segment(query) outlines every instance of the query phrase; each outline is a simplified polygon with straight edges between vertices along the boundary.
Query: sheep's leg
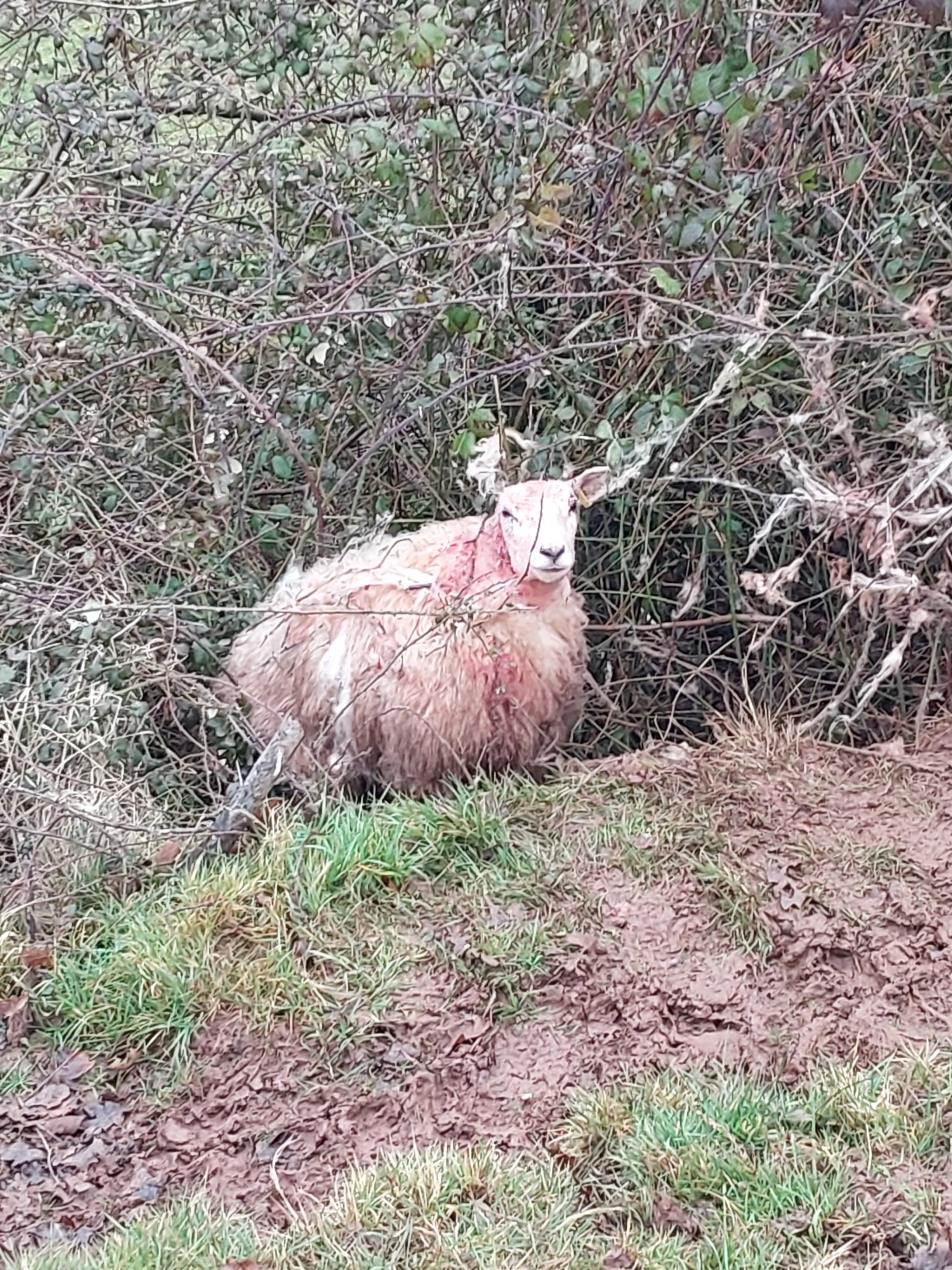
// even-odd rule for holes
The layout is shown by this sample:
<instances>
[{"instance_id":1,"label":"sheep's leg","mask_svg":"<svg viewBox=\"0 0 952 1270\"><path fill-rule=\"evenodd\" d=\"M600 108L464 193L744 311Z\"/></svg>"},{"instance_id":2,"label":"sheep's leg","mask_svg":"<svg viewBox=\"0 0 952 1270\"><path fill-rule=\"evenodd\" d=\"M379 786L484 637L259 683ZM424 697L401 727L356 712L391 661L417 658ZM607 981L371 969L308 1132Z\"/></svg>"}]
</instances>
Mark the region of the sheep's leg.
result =
<instances>
[{"instance_id":1,"label":"sheep's leg","mask_svg":"<svg viewBox=\"0 0 952 1270\"><path fill-rule=\"evenodd\" d=\"M353 692L353 673L352 656L345 629L341 629L329 645L320 666L320 680L330 705L326 727L329 737L330 753L327 766L328 774L335 782L346 784L356 767L358 758L354 735Z\"/></svg>"}]
</instances>

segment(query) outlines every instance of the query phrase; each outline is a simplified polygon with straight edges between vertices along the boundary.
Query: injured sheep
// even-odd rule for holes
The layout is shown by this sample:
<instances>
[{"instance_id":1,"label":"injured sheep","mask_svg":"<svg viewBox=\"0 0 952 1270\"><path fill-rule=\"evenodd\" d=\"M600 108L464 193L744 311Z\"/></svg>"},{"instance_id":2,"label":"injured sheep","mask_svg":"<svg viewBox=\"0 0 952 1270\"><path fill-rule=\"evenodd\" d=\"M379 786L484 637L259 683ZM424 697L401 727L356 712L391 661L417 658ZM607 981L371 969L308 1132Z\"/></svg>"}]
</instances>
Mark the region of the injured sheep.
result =
<instances>
[{"instance_id":1,"label":"injured sheep","mask_svg":"<svg viewBox=\"0 0 952 1270\"><path fill-rule=\"evenodd\" d=\"M571 480L532 480L503 489L492 514L431 523L408 535L379 538L317 562L306 571L291 568L259 609L259 620L236 639L225 668L221 695L249 703L249 722L262 742L267 742L287 716L300 722L305 738L288 764L298 777L321 775L346 788L382 786L419 795L436 788L447 778L508 769L531 770L567 739L580 714L586 651L584 609L570 582L579 509L606 492L608 469L594 468Z\"/></svg>"}]
</instances>

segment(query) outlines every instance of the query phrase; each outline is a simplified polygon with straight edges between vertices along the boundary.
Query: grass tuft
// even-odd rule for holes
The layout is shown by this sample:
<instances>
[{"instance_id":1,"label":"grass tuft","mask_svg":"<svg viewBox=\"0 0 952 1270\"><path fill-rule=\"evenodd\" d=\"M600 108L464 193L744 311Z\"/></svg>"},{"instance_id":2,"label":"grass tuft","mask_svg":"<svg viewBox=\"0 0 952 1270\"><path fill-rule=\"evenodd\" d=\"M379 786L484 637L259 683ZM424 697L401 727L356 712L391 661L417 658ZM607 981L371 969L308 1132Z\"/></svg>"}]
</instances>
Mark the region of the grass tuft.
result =
<instances>
[{"instance_id":1,"label":"grass tuft","mask_svg":"<svg viewBox=\"0 0 952 1270\"><path fill-rule=\"evenodd\" d=\"M645 1229L652 1229L665 1206L674 1203L685 1231L675 1234L684 1266L773 1268L814 1265L816 1257L864 1238L871 1220L865 1196L891 1186L898 1167L913 1159L934 1165L947 1156L950 1140L945 1111L952 1074L952 1050L935 1050L863 1071L832 1064L820 1067L799 1090L737 1073L668 1072L623 1086L578 1094L556 1139L559 1151L574 1162L576 1174L598 1203L632 1212ZM900 1233L908 1243L922 1242L939 1203L936 1194L925 1184L916 1196L906 1195ZM656 1262L647 1257L645 1265L668 1265L669 1234Z\"/></svg>"}]
</instances>

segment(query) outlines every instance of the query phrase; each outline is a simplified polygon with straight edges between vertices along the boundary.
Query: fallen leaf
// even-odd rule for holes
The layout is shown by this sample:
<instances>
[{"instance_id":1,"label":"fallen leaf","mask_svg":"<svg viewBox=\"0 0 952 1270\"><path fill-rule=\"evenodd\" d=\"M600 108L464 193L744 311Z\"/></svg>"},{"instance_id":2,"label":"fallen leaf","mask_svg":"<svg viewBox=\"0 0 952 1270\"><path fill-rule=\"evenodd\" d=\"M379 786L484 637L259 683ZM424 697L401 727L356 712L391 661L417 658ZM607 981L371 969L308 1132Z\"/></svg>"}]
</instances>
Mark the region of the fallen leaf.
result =
<instances>
[{"instance_id":1,"label":"fallen leaf","mask_svg":"<svg viewBox=\"0 0 952 1270\"><path fill-rule=\"evenodd\" d=\"M85 1116L72 1114L50 1116L41 1122L43 1131L52 1135L71 1135L77 1133L86 1123Z\"/></svg>"},{"instance_id":2,"label":"fallen leaf","mask_svg":"<svg viewBox=\"0 0 952 1270\"><path fill-rule=\"evenodd\" d=\"M16 1168L45 1159L45 1152L19 1139L0 1147L0 1160Z\"/></svg>"},{"instance_id":3,"label":"fallen leaf","mask_svg":"<svg viewBox=\"0 0 952 1270\"><path fill-rule=\"evenodd\" d=\"M463 1024L456 1029L447 1047L447 1053L463 1042L476 1040L482 1036L489 1030L491 1025L488 1019L481 1018L475 1018Z\"/></svg>"},{"instance_id":4,"label":"fallen leaf","mask_svg":"<svg viewBox=\"0 0 952 1270\"><path fill-rule=\"evenodd\" d=\"M122 1106L115 1102L106 1101L89 1106L86 1110L90 1120L89 1128L91 1133L99 1134L121 1123L124 1115Z\"/></svg>"},{"instance_id":5,"label":"fallen leaf","mask_svg":"<svg viewBox=\"0 0 952 1270\"><path fill-rule=\"evenodd\" d=\"M28 998L24 995L0 1000L0 1018L6 1025L6 1044L11 1045L17 1044L25 1035L28 1027L29 1017Z\"/></svg>"},{"instance_id":6,"label":"fallen leaf","mask_svg":"<svg viewBox=\"0 0 952 1270\"><path fill-rule=\"evenodd\" d=\"M910 305L905 310L903 316L905 321L919 326L926 330L932 330L937 326L936 312L942 299L952 295L952 285L943 287L933 287L926 290Z\"/></svg>"},{"instance_id":7,"label":"fallen leaf","mask_svg":"<svg viewBox=\"0 0 952 1270\"><path fill-rule=\"evenodd\" d=\"M652 1223L658 1230L681 1231L693 1237L699 1232L699 1225L696 1219L676 1201L669 1196L662 1195L655 1200L652 1209Z\"/></svg>"},{"instance_id":8,"label":"fallen leaf","mask_svg":"<svg viewBox=\"0 0 952 1270\"><path fill-rule=\"evenodd\" d=\"M51 945L39 944L26 945L21 951L20 958L23 967L31 970L52 968L53 962L53 951Z\"/></svg>"},{"instance_id":9,"label":"fallen leaf","mask_svg":"<svg viewBox=\"0 0 952 1270\"><path fill-rule=\"evenodd\" d=\"M74 1095L68 1085L57 1082L44 1085L26 1100L25 1107L30 1110L45 1110L50 1111L59 1107Z\"/></svg>"},{"instance_id":10,"label":"fallen leaf","mask_svg":"<svg viewBox=\"0 0 952 1270\"><path fill-rule=\"evenodd\" d=\"M603 1259L601 1263L602 1270L631 1270L635 1265L634 1259L623 1249L612 1249Z\"/></svg>"},{"instance_id":11,"label":"fallen leaf","mask_svg":"<svg viewBox=\"0 0 952 1270\"><path fill-rule=\"evenodd\" d=\"M270 1263L265 1263L252 1259L247 1258L238 1260L229 1260L223 1264L222 1270L271 1270Z\"/></svg>"},{"instance_id":12,"label":"fallen leaf","mask_svg":"<svg viewBox=\"0 0 952 1270\"><path fill-rule=\"evenodd\" d=\"M182 840L168 840L157 849L152 858L152 864L156 867L162 867L171 865L176 861L181 852L183 844Z\"/></svg>"},{"instance_id":13,"label":"fallen leaf","mask_svg":"<svg viewBox=\"0 0 952 1270\"><path fill-rule=\"evenodd\" d=\"M78 1051L73 1053L65 1055L56 1068L53 1073L60 1081L68 1083L76 1082L89 1072L94 1065L93 1059L83 1051Z\"/></svg>"},{"instance_id":14,"label":"fallen leaf","mask_svg":"<svg viewBox=\"0 0 952 1270\"><path fill-rule=\"evenodd\" d=\"M60 1167L73 1169L84 1170L105 1154L107 1149L100 1139L95 1138L88 1145L72 1152L61 1160Z\"/></svg>"},{"instance_id":15,"label":"fallen leaf","mask_svg":"<svg viewBox=\"0 0 952 1270\"><path fill-rule=\"evenodd\" d=\"M142 1061L142 1052L139 1048L134 1048L121 1058L114 1059L107 1064L107 1069L111 1072L124 1072L135 1066Z\"/></svg>"},{"instance_id":16,"label":"fallen leaf","mask_svg":"<svg viewBox=\"0 0 952 1270\"><path fill-rule=\"evenodd\" d=\"M192 1139L192 1130L173 1118L169 1117L161 1127L161 1134L170 1145L177 1146L188 1145Z\"/></svg>"}]
</instances>

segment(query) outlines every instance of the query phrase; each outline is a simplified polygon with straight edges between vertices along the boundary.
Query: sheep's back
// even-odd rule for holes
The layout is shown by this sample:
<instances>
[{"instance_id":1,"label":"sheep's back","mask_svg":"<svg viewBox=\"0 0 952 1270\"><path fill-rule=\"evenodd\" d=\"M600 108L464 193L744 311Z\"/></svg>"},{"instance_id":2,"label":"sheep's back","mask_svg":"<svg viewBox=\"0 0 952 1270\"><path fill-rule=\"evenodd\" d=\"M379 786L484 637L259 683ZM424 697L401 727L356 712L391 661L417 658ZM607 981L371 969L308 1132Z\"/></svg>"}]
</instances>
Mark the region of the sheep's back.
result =
<instances>
[{"instance_id":1,"label":"sheep's back","mask_svg":"<svg viewBox=\"0 0 952 1270\"><path fill-rule=\"evenodd\" d=\"M579 715L585 655L585 618L579 598L570 590L563 600L543 610L495 612L483 621L442 616L419 604L415 613L385 619L370 613L351 644L353 688L352 741L381 782L417 794L439 785L447 776L463 776L477 769L527 768L566 740ZM383 598L369 593L361 598L369 606Z\"/></svg>"}]
</instances>

